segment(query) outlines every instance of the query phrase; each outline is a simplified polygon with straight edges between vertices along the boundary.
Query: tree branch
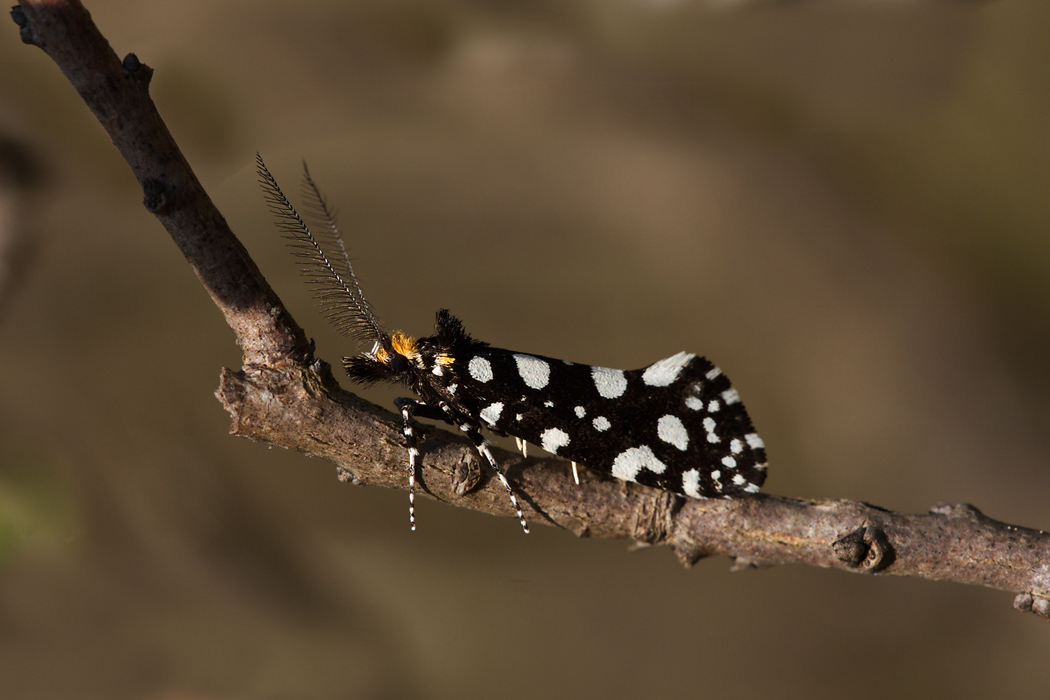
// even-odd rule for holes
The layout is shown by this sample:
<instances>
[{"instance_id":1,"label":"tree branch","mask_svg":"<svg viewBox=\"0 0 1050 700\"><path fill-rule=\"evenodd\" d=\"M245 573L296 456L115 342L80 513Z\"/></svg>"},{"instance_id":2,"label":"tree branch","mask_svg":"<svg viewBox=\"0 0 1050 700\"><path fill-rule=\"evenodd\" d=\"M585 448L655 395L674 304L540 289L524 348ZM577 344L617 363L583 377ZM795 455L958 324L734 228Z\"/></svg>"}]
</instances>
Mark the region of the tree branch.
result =
<instances>
[{"instance_id":1,"label":"tree branch","mask_svg":"<svg viewBox=\"0 0 1050 700\"><path fill-rule=\"evenodd\" d=\"M153 71L131 54L120 61L78 0L25 0L11 10L13 20L19 25L22 41L42 48L55 62L108 133L143 188L145 207L158 218L176 243L234 331L247 363L271 364L306 359L310 348L303 331L293 320L198 181L167 128L147 91Z\"/></svg>"},{"instance_id":2,"label":"tree branch","mask_svg":"<svg viewBox=\"0 0 1050 700\"><path fill-rule=\"evenodd\" d=\"M310 344L204 191L162 121L147 91L152 71L131 53L121 63L77 0L23 0L11 12L25 42L41 47L58 65L105 128L143 187L145 204L169 232L224 315L245 355L241 371L223 370L217 395L234 420L230 433L327 459L338 465L341 480L405 490L407 461L398 416L340 389L325 362L313 360ZM736 568L795 563L852 571L955 581L1015 592L1015 607L1050 619L1050 534L1008 525L985 517L973 507L938 505L927 515L899 514L860 502L796 500L767 495L723 501L687 499L583 471L581 485L574 485L567 461L531 459L494 450L516 485L528 517L587 536L633 539L647 544L668 544L687 567L705 556L722 554L735 558ZM420 490L436 500L501 516L514 515L504 491L489 470L481 470L469 440L440 430L430 430L424 448Z\"/></svg>"}]
</instances>

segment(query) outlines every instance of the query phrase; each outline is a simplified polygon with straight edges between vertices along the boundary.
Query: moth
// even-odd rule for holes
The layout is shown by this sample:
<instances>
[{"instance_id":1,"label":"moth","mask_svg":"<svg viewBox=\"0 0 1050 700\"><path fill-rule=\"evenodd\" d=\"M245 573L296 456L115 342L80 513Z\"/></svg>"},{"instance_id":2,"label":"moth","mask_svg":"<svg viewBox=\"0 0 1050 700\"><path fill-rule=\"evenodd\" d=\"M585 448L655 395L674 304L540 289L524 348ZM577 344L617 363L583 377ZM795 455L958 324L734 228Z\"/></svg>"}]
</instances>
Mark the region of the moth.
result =
<instances>
[{"instance_id":1,"label":"moth","mask_svg":"<svg viewBox=\"0 0 1050 700\"><path fill-rule=\"evenodd\" d=\"M367 385L384 381L402 385L418 397L397 399L408 455L409 509L410 527L415 530L414 489L421 458L416 417L441 420L459 427L498 476L526 533L529 528L512 486L490 450L481 430L515 438L524 454L530 442L571 461L575 477L577 464L619 478L694 498L728 498L759 492L767 472L765 449L737 393L726 376L706 358L682 351L636 371L605 368L493 347L468 335L461 321L445 309L437 311L434 335L418 338L386 329L365 297L350 261L333 212L304 165L304 210L313 226L297 212L257 153L257 169L268 207L303 264L302 271L327 317L338 331L361 342L369 350L342 360L351 381Z\"/></svg>"}]
</instances>

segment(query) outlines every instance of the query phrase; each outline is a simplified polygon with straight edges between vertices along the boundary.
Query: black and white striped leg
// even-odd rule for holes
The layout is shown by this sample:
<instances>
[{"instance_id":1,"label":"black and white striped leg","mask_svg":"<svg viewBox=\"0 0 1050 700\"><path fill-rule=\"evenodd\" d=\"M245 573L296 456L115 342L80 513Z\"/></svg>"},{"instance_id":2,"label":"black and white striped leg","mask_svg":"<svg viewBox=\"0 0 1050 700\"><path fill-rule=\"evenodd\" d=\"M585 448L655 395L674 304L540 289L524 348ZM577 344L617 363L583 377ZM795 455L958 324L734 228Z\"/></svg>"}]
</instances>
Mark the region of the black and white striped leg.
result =
<instances>
[{"instance_id":1,"label":"black and white striped leg","mask_svg":"<svg viewBox=\"0 0 1050 700\"><path fill-rule=\"evenodd\" d=\"M399 398L395 400L395 404L401 411L403 418L403 433L409 453L409 513L411 530L415 532L414 496L416 477L419 467L421 453L418 447L418 440L415 429L418 424L414 418L417 414L427 417L445 419L445 415L438 413L436 417L430 406L416 400L408 398Z\"/></svg>"},{"instance_id":2,"label":"black and white striped leg","mask_svg":"<svg viewBox=\"0 0 1050 700\"><path fill-rule=\"evenodd\" d=\"M488 462L505 488L525 533L529 533L528 525L513 489L488 447L487 443L476 427L468 423L457 423L457 418L447 403L439 402L439 409L417 400L409 398L397 398L394 403L400 410L404 419L403 432L409 452L409 508L411 529L415 531L414 504L414 489L421 456L415 429L418 424L415 420L416 416L445 421L458 427L472 442L477 450Z\"/></svg>"},{"instance_id":3,"label":"black and white striped leg","mask_svg":"<svg viewBox=\"0 0 1050 700\"><path fill-rule=\"evenodd\" d=\"M525 534L529 534L529 528L517 498L511 485L489 449L488 444L476 427L468 423L460 423L458 427L472 442L478 451L488 462L497 475L508 494ZM442 401L439 405L453 423L455 422L455 416L447 405Z\"/></svg>"},{"instance_id":4,"label":"black and white striped leg","mask_svg":"<svg viewBox=\"0 0 1050 700\"><path fill-rule=\"evenodd\" d=\"M474 432L481 440L480 444L475 443L475 446L482 455L486 458L505 488L508 494L525 534L529 534L529 528L517 498L512 487L501 468L498 465L487 444L476 430ZM469 431L465 431L470 436Z\"/></svg>"}]
</instances>

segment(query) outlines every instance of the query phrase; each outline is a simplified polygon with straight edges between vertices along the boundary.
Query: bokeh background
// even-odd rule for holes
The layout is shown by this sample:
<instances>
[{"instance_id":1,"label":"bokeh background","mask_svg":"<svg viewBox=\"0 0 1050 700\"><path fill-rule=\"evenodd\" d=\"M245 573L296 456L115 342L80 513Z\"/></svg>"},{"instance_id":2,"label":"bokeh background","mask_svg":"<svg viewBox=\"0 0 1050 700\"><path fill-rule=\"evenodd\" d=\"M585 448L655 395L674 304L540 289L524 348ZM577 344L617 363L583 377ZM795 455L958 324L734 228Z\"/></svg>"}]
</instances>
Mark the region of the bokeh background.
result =
<instances>
[{"instance_id":1,"label":"bokeh background","mask_svg":"<svg viewBox=\"0 0 1050 700\"><path fill-rule=\"evenodd\" d=\"M327 330L266 212L251 164L258 148L289 192L296 192L303 157L339 211L367 294L391 326L426 335L440 306L455 310L475 335L501 346L613 367L636 368L685 348L711 356L733 378L770 450L769 493L860 499L899 511L924 512L937 502L971 502L996 519L1042 529L1050 526L1050 10L1046 0L710 2L647 0L501 3L457 0L87 2L119 56L131 51L156 70L151 90L175 137L236 232L330 363L356 349ZM726 559L708 559L685 571L666 548L628 552L627 542L585 541L541 525L524 538L517 523L422 501L417 533L408 532L405 493L340 485L332 465L227 436L229 419L213 396L220 368L241 364L231 333L163 229L143 208L138 186L99 126L51 62L7 24L0 33L0 118L4 283L0 322L0 697L181 699L649 697L1048 697L1050 627L1010 609L1011 594L951 584L788 567L730 574ZM394 391L362 392L388 406Z\"/></svg>"}]
</instances>

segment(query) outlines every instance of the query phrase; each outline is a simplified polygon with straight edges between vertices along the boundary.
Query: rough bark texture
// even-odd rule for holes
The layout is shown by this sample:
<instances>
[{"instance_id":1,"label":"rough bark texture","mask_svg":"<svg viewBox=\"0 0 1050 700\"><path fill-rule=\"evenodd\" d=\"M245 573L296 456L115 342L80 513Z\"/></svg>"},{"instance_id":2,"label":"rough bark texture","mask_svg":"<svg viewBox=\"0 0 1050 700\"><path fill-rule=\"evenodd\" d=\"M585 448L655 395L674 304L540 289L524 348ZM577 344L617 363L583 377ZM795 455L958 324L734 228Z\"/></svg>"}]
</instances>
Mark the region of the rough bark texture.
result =
<instances>
[{"instance_id":1,"label":"rough bark texture","mask_svg":"<svg viewBox=\"0 0 1050 700\"><path fill-rule=\"evenodd\" d=\"M130 53L121 63L79 2L63 0L25 0L11 12L25 42L41 47L58 65L105 128L143 186L145 205L169 231L234 331L245 358L241 371L223 370L217 395L234 419L230 433L327 459L338 465L340 479L358 484L405 489L407 456L401 440L400 418L339 388L325 362L314 362L309 343L207 196L164 125L147 91L152 71ZM897 514L862 502L793 500L769 495L722 501L692 500L583 472L581 486L574 485L567 461L529 459L494 449L515 484L527 516L585 536L627 538L650 544L669 544L686 566L716 553L734 557L737 567L796 563L861 572L911 576L973 584L1015 592L1015 607L1050 619L1050 534L993 521L969 505L937 505L926 515ZM420 491L440 501L498 515L514 515L504 490L488 469L482 470L468 439L432 429L425 439Z\"/></svg>"}]
</instances>

